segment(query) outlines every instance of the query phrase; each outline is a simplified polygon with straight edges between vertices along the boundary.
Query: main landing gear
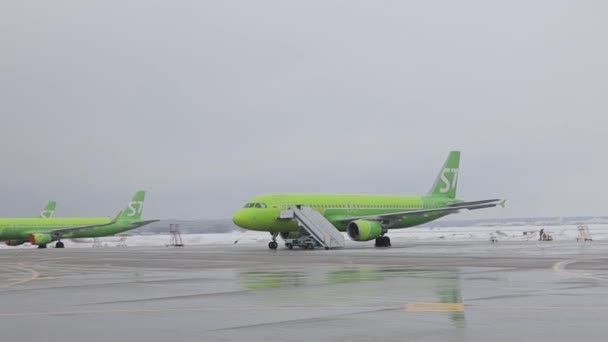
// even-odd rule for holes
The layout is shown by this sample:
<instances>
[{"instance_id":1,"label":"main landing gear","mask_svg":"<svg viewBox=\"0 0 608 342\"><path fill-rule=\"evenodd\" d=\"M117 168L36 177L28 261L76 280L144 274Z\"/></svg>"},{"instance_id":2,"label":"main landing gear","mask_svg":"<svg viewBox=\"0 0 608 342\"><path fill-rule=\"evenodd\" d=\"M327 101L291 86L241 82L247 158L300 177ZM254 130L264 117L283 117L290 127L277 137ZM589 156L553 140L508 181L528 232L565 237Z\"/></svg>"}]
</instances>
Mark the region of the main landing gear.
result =
<instances>
[{"instance_id":1,"label":"main landing gear","mask_svg":"<svg viewBox=\"0 0 608 342\"><path fill-rule=\"evenodd\" d=\"M391 245L390 238L387 236L383 236L378 238L375 240L375 247L390 247Z\"/></svg>"},{"instance_id":2,"label":"main landing gear","mask_svg":"<svg viewBox=\"0 0 608 342\"><path fill-rule=\"evenodd\" d=\"M64 248L64 243L61 241L57 241L55 244L55 248ZM47 248L47 244L42 244L37 246L38 249L45 249Z\"/></svg>"},{"instance_id":3,"label":"main landing gear","mask_svg":"<svg viewBox=\"0 0 608 342\"><path fill-rule=\"evenodd\" d=\"M277 244L276 239L278 235L278 233L276 232L271 232L272 240L268 245L269 249L274 250L276 250L278 247L278 242Z\"/></svg>"}]
</instances>

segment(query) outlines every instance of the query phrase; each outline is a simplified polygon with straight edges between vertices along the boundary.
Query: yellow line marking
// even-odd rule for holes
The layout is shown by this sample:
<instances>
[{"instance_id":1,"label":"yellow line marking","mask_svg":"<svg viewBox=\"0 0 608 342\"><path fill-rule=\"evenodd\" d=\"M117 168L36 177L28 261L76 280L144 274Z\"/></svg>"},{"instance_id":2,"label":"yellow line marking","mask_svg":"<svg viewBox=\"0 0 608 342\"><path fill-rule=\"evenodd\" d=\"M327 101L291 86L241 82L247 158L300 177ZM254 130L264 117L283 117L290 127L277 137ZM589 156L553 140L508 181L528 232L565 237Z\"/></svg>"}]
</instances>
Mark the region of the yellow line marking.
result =
<instances>
[{"instance_id":1,"label":"yellow line marking","mask_svg":"<svg viewBox=\"0 0 608 342\"><path fill-rule=\"evenodd\" d=\"M279 306L259 306L229 307L221 306L215 307L206 306L202 307L174 308L142 309L135 309L81 310L51 311L0 313L0 317L50 316L51 315L71 315L94 314L108 314L125 313L129 314L148 313L158 313L191 312L213 312L236 311L271 311L284 310L288 311L295 310L341 310L346 309L377 310L379 306L355 306L351 307L333 306L329 307L317 306L305 307L295 306L289 306L285 307ZM588 306L478 306L468 305L471 309L492 310L561 310L565 311L570 310L589 310L594 311L599 310L604 311L608 310L608 306L600 306L596 307ZM464 304L460 303L416 303L411 305L417 305L422 304L461 305L464 311ZM465 312L463 311L418 311L421 312ZM395 309L392 307L386 307L386 309Z\"/></svg>"},{"instance_id":2,"label":"yellow line marking","mask_svg":"<svg viewBox=\"0 0 608 342\"><path fill-rule=\"evenodd\" d=\"M29 278L25 278L13 281L9 283L9 286L13 286L22 284L38 279L40 275L40 273L36 270L24 267L16 266L12 266L15 268L30 272L31 274Z\"/></svg>"},{"instance_id":3,"label":"yellow line marking","mask_svg":"<svg viewBox=\"0 0 608 342\"><path fill-rule=\"evenodd\" d=\"M552 268L553 271L569 276L582 278L601 281L604 282L608 282L607 278L598 277L588 273L580 273L569 271L565 269L566 266L580 261L585 261L583 260L564 260L566 261L561 261L554 264Z\"/></svg>"},{"instance_id":4,"label":"yellow line marking","mask_svg":"<svg viewBox=\"0 0 608 342\"><path fill-rule=\"evenodd\" d=\"M412 303L406 305L405 310L408 312L464 312L464 303Z\"/></svg>"},{"instance_id":5,"label":"yellow line marking","mask_svg":"<svg viewBox=\"0 0 608 342\"><path fill-rule=\"evenodd\" d=\"M14 278L8 279L8 286L14 286L19 285L36 280L43 280L54 279L54 277L41 277L39 272L32 268L25 266L26 262L22 262L16 265L5 265L8 267L20 271L29 272L30 276L26 278Z\"/></svg>"}]
</instances>

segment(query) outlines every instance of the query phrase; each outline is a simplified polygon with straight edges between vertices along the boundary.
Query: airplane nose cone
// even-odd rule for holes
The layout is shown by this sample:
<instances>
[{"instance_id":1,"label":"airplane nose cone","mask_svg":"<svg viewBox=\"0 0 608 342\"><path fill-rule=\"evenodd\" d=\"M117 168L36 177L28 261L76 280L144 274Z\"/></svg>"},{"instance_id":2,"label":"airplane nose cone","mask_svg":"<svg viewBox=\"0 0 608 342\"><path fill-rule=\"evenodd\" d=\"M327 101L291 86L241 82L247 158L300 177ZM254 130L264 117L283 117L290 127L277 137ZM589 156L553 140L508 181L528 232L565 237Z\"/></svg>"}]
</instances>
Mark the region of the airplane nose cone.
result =
<instances>
[{"instance_id":1,"label":"airplane nose cone","mask_svg":"<svg viewBox=\"0 0 608 342\"><path fill-rule=\"evenodd\" d=\"M235 225L240 226L238 227L244 228L244 224L245 220L244 219L244 215L242 211L238 211L233 217L232 219Z\"/></svg>"}]
</instances>

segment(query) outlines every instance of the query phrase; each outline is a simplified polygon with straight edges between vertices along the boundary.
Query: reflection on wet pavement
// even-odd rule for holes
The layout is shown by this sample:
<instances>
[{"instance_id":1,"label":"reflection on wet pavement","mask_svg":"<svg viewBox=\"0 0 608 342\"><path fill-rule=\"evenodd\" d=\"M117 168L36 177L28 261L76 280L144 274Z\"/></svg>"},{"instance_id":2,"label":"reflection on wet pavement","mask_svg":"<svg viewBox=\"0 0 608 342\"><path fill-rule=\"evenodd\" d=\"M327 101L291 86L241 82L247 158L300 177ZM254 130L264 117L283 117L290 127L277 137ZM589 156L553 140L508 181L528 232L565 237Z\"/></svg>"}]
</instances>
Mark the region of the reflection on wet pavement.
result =
<instances>
[{"instance_id":1,"label":"reflection on wet pavement","mask_svg":"<svg viewBox=\"0 0 608 342\"><path fill-rule=\"evenodd\" d=\"M273 303L278 304L277 299L281 299L280 306L297 306L303 303L294 302L290 299L307 298L311 297L310 292L314 292L314 297L323 300L308 299L306 303L317 305L321 308L328 306L332 307L347 304L352 307L362 307L369 304L369 300L381 294L390 297L389 308L399 309L404 308L407 312L424 313L444 313L456 327L464 327L465 319L464 305L461 294L458 269L442 269L387 267L349 267L305 272L283 271L261 272L242 272L237 275L238 282L243 288L251 290L264 290L291 289L290 293L277 295L272 299ZM336 293L330 285L352 285L359 282L362 286L355 287L349 286L346 290ZM425 302L412 301L412 298L425 298ZM320 293L320 289L325 289L324 293ZM329 285L329 287L319 287L324 285Z\"/></svg>"}]
</instances>

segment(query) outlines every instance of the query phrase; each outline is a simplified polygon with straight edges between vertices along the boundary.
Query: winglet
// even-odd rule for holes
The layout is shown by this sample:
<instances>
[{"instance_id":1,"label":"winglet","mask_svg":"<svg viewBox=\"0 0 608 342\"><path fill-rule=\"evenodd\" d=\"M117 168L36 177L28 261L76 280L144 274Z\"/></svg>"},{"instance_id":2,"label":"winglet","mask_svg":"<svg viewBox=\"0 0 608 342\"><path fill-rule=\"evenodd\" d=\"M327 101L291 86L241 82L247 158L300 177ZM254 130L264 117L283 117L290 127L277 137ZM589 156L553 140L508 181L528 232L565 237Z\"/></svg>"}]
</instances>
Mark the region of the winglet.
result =
<instances>
[{"instance_id":1,"label":"winglet","mask_svg":"<svg viewBox=\"0 0 608 342\"><path fill-rule=\"evenodd\" d=\"M506 199L503 199L502 201L498 203L498 207L499 206L503 208L505 208Z\"/></svg>"}]
</instances>

